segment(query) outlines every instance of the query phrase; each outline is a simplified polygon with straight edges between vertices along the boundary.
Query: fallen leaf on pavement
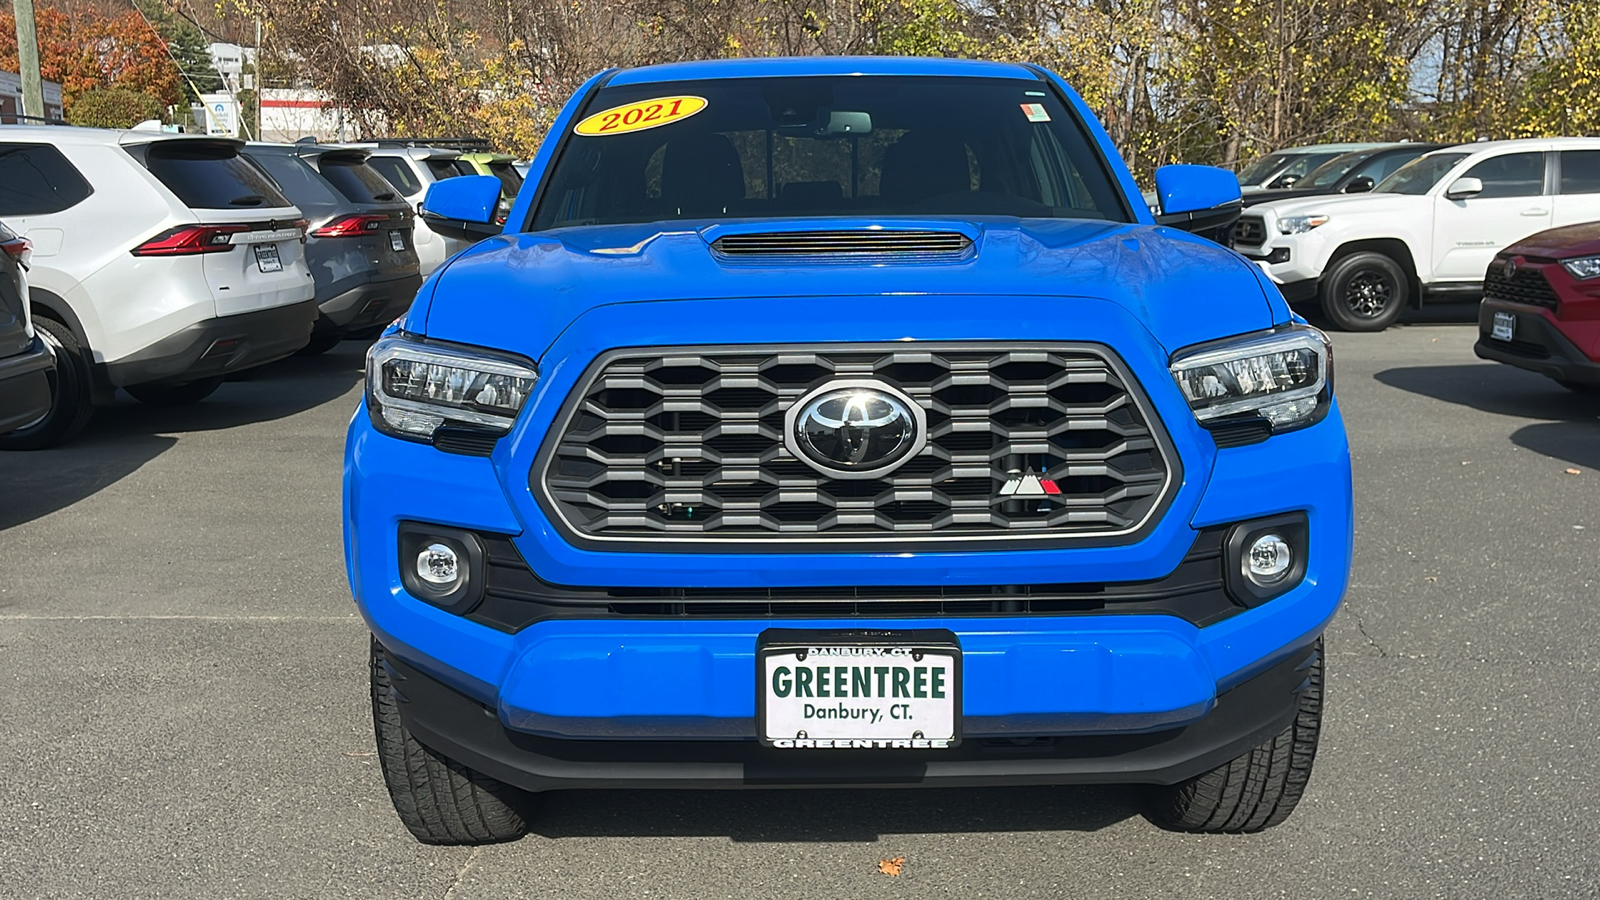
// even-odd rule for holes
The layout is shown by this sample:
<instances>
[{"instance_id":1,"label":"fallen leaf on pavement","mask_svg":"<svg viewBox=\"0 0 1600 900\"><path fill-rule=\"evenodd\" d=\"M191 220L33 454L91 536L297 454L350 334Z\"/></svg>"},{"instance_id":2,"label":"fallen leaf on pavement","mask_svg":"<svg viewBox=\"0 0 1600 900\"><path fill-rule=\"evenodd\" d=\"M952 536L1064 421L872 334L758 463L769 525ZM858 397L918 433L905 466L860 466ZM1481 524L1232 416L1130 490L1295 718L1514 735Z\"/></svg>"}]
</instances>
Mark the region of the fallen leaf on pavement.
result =
<instances>
[{"instance_id":1,"label":"fallen leaf on pavement","mask_svg":"<svg viewBox=\"0 0 1600 900\"><path fill-rule=\"evenodd\" d=\"M901 874L902 868L905 862L905 857L901 856L890 859L879 860L878 866L880 873L888 875L892 877L897 877Z\"/></svg>"}]
</instances>

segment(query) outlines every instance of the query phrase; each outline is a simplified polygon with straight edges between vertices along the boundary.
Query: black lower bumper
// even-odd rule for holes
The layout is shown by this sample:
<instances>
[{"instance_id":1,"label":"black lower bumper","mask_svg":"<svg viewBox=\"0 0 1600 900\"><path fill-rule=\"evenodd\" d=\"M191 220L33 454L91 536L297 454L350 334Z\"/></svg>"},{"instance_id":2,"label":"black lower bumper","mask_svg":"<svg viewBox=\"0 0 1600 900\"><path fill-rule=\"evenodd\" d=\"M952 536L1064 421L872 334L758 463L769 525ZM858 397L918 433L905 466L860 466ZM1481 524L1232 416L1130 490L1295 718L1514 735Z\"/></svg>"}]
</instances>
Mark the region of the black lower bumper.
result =
<instances>
[{"instance_id":1,"label":"black lower bumper","mask_svg":"<svg viewBox=\"0 0 1600 900\"><path fill-rule=\"evenodd\" d=\"M1480 336L1474 347L1475 354L1481 358L1504 363L1541 374L1563 382L1600 385L1600 365L1593 361L1544 316L1522 305L1486 300L1480 305L1479 318ZM1513 339L1509 341L1492 338L1493 320L1495 312L1510 314L1516 319Z\"/></svg>"},{"instance_id":2,"label":"black lower bumper","mask_svg":"<svg viewBox=\"0 0 1600 900\"><path fill-rule=\"evenodd\" d=\"M637 788L980 786L1091 783L1175 783L1225 763L1272 737L1292 722L1315 649L1306 645L1219 696L1215 707L1203 718L1187 726L1145 733L995 740L970 739L950 750L783 750L763 748L754 741L586 741L539 737L507 729L494 711L385 653L404 723L421 743L482 773L527 790Z\"/></svg>"},{"instance_id":3,"label":"black lower bumper","mask_svg":"<svg viewBox=\"0 0 1600 900\"><path fill-rule=\"evenodd\" d=\"M52 405L48 374L54 363L53 355L42 339L36 334L28 349L19 354L0 358L0 434L7 433L37 420L46 414Z\"/></svg>"},{"instance_id":4,"label":"black lower bumper","mask_svg":"<svg viewBox=\"0 0 1600 900\"><path fill-rule=\"evenodd\" d=\"M401 278L361 285L345 291L319 304L319 314L315 327L317 334L334 333L346 334L393 321L408 309L422 283L421 275L412 275Z\"/></svg>"},{"instance_id":5,"label":"black lower bumper","mask_svg":"<svg viewBox=\"0 0 1600 900\"><path fill-rule=\"evenodd\" d=\"M274 308L205 320L189 326L135 353L105 365L105 374L114 387L143 384L182 383L243 370L287 357L307 344L319 309L314 299Z\"/></svg>"}]
</instances>

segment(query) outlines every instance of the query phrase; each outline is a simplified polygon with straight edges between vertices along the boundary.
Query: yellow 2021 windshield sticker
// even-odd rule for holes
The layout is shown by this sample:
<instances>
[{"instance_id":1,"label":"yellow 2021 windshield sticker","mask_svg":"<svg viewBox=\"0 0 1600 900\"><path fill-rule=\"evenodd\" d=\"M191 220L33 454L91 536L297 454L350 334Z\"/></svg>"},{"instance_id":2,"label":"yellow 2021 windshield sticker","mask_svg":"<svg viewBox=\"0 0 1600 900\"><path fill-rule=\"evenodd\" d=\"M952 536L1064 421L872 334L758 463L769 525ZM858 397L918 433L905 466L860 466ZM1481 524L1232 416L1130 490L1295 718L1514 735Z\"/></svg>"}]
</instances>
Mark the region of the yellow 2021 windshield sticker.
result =
<instances>
[{"instance_id":1,"label":"yellow 2021 windshield sticker","mask_svg":"<svg viewBox=\"0 0 1600 900\"><path fill-rule=\"evenodd\" d=\"M588 136L602 136L640 131L683 120L705 109L708 104L706 99L695 96L674 96L646 100L611 108L588 116L574 128L576 134Z\"/></svg>"}]
</instances>

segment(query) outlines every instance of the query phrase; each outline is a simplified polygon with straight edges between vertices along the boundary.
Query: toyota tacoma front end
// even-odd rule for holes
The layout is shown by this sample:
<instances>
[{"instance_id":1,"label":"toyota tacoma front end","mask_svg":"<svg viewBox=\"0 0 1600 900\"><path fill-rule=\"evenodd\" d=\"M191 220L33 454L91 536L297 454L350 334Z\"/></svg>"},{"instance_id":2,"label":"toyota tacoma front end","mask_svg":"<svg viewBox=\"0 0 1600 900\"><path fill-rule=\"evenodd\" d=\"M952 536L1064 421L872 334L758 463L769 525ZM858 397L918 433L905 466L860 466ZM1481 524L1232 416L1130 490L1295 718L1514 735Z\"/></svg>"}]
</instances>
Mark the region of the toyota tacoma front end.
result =
<instances>
[{"instance_id":1,"label":"toyota tacoma front end","mask_svg":"<svg viewBox=\"0 0 1600 900\"><path fill-rule=\"evenodd\" d=\"M504 230L447 262L369 356L367 399L350 424L345 477L346 552L353 594L372 631L373 704L381 759L398 812L417 838L444 843L510 839L525 830L533 793L562 788L1147 783L1155 822L1192 831L1256 831L1288 817L1308 779L1321 716L1321 636L1347 585L1352 529L1349 460L1326 338L1294 317L1264 274L1235 253L1155 222L1105 134L1068 86L1035 67L930 59L805 59L683 64L603 73L581 89L554 125ZM1165 220L1210 229L1237 213L1238 187L1226 173L1177 166L1158 175ZM423 209L433 228L468 231L492 220L497 188L462 177L434 185Z\"/></svg>"}]
</instances>

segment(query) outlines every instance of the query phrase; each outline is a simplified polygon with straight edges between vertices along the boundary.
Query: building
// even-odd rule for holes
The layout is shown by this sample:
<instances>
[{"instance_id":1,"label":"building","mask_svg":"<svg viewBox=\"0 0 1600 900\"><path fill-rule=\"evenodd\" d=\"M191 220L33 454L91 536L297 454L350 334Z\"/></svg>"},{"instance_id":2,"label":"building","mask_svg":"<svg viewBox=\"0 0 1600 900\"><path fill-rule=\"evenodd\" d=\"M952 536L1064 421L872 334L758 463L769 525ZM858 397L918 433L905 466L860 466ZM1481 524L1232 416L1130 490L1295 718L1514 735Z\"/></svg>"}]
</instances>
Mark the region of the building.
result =
<instances>
[{"instance_id":1,"label":"building","mask_svg":"<svg viewBox=\"0 0 1600 900\"><path fill-rule=\"evenodd\" d=\"M17 124L22 111L22 81L19 74L0 71L0 124ZM61 84L45 81L43 85L45 119L59 121L63 119L63 100Z\"/></svg>"},{"instance_id":2,"label":"building","mask_svg":"<svg viewBox=\"0 0 1600 900\"><path fill-rule=\"evenodd\" d=\"M231 43L213 43L207 46L212 65L223 81L223 92L234 95L240 91L254 86L253 74L248 74L244 71L246 67L254 68L255 49Z\"/></svg>"}]
</instances>

